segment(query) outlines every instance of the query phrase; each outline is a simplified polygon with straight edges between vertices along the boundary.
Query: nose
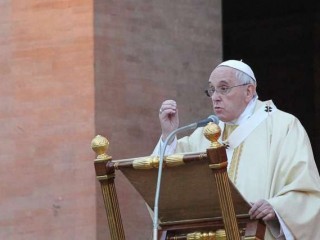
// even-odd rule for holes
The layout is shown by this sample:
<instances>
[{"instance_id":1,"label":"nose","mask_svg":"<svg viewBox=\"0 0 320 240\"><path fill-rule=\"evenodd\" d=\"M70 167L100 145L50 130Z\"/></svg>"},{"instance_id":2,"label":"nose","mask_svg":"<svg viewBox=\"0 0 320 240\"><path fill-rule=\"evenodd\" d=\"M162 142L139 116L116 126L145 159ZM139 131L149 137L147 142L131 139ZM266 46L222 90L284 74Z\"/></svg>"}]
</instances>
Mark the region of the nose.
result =
<instances>
[{"instance_id":1,"label":"nose","mask_svg":"<svg viewBox=\"0 0 320 240\"><path fill-rule=\"evenodd\" d=\"M213 102L220 101L221 99L221 94L216 91L214 91L211 97L211 98Z\"/></svg>"}]
</instances>

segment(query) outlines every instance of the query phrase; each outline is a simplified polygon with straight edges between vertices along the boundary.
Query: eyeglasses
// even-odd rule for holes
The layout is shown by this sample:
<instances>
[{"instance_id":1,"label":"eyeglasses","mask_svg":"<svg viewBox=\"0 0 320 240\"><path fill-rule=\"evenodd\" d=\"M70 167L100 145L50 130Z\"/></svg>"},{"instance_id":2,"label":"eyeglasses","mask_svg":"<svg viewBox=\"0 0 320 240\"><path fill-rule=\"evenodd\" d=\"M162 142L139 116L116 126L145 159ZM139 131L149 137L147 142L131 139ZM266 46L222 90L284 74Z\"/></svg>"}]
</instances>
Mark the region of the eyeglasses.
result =
<instances>
[{"instance_id":1,"label":"eyeglasses","mask_svg":"<svg viewBox=\"0 0 320 240\"><path fill-rule=\"evenodd\" d=\"M213 96L214 92L216 92L223 95L227 95L233 88L243 86L251 84L249 83L244 83L246 84L242 84L234 86L229 87L225 86L221 86L216 88L212 87L207 89L206 91L205 89L205 92L208 97L212 97L212 94Z\"/></svg>"}]
</instances>

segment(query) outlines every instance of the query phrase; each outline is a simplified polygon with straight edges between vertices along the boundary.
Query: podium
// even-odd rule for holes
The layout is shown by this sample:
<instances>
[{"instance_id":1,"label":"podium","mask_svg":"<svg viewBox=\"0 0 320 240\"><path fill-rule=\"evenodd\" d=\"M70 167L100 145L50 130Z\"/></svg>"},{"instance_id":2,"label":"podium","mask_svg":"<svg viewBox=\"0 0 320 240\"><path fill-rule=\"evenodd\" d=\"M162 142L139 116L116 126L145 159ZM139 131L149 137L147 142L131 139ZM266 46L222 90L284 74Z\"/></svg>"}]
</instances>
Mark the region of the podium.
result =
<instances>
[{"instance_id":1,"label":"podium","mask_svg":"<svg viewBox=\"0 0 320 240\"><path fill-rule=\"evenodd\" d=\"M250 205L228 178L227 169L227 160L225 147L217 141L220 135L220 129L215 123L209 123L204 129L204 134L211 143L210 147L203 153L188 153L165 156L164 160L159 203L159 220L158 239L166 240L201 239L205 240L220 239L236 240L243 239L249 240L256 239L264 239L265 225L261 220L251 220L248 214ZM124 240L125 238L114 181L116 169L122 171L130 182L142 196L152 212L154 205L154 200L157 182L159 156L151 156L114 161L106 153L109 143L106 138L98 135L92 141L91 145L97 156L94 164L97 178L100 182L103 196L112 240Z\"/></svg>"}]
</instances>

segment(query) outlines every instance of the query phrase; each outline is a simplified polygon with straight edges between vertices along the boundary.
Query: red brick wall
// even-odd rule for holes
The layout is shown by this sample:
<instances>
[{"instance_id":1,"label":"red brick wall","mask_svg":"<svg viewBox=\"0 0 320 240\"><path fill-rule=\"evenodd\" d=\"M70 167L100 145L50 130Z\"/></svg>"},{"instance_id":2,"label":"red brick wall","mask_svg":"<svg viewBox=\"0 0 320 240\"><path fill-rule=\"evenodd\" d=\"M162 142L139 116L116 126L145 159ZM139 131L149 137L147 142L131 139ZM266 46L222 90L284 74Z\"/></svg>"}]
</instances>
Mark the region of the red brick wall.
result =
<instances>
[{"instance_id":1,"label":"red brick wall","mask_svg":"<svg viewBox=\"0 0 320 240\"><path fill-rule=\"evenodd\" d=\"M90 142L94 132L94 95L93 62L93 1L75 0L62 0L58 1L44 0L5 0L0 3L0 89L1 94L0 107L0 225L0 239L96 239L95 180L92 163L93 155L90 149Z\"/></svg>"},{"instance_id":2,"label":"red brick wall","mask_svg":"<svg viewBox=\"0 0 320 240\"><path fill-rule=\"evenodd\" d=\"M151 1L147 0L133 1L116 1L96 0L95 5L95 87L96 97L95 114L96 132L108 138L110 142L110 154L115 159L119 159L149 155L152 151L159 137L160 131L158 116L158 110L162 101L166 99L174 99L178 102L181 125L189 123L207 116L211 114L211 102L204 94L208 79L212 69L222 58L221 13L220 1ZM128 239L150 239L152 232L152 223L145 206L144 202L126 180L121 173L117 174L116 181L121 211L126 235ZM105 214L101 201L98 197L98 239L106 239L107 233Z\"/></svg>"}]
</instances>

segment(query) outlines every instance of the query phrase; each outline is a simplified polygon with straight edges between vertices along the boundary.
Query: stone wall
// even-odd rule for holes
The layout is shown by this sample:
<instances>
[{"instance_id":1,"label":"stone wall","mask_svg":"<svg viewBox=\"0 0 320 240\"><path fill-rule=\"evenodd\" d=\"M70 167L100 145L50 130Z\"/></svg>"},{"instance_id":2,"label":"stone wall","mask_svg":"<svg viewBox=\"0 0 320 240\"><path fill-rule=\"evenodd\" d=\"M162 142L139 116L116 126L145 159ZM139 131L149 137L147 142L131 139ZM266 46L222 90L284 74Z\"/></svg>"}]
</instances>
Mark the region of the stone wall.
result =
<instances>
[{"instance_id":1,"label":"stone wall","mask_svg":"<svg viewBox=\"0 0 320 240\"><path fill-rule=\"evenodd\" d=\"M177 101L182 125L195 121L211 114L211 101L204 94L208 79L212 69L222 58L222 49L221 10L220 1L187 1L183 0L173 1L108 1L96 1L94 22L95 30L95 116L96 132L107 137L110 142L110 154L115 159L119 159L150 155L160 135L160 129L158 117L158 110L162 102L166 99L173 99ZM129 239L149 239L152 232L152 223L143 201L119 172L116 179L119 200L126 234ZM98 234L99 238L106 235L106 222L102 202L98 198Z\"/></svg>"}]
</instances>

